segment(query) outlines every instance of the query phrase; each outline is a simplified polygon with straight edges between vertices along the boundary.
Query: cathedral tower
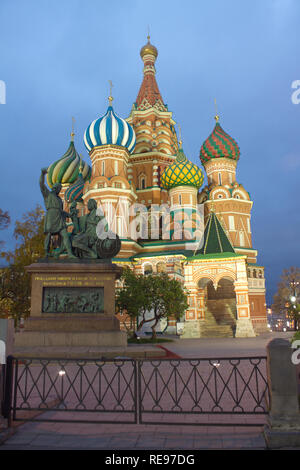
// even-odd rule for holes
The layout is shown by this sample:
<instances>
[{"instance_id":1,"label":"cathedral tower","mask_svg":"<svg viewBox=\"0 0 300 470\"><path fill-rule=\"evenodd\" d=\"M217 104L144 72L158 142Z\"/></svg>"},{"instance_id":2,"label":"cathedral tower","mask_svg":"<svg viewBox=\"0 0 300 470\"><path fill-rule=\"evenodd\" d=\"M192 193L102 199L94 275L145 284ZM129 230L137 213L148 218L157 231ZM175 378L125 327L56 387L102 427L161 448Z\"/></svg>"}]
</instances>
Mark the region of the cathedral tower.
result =
<instances>
[{"instance_id":1,"label":"cathedral tower","mask_svg":"<svg viewBox=\"0 0 300 470\"><path fill-rule=\"evenodd\" d=\"M265 327L266 306L265 301L265 290L264 267L257 265L257 251L252 247L251 213L253 203L248 192L236 179L236 170L238 161L240 157L240 150L236 141L220 126L218 114L215 117L216 123L212 132L202 145L200 152L200 159L206 172L208 184L199 195L199 202L203 202L206 221L212 211L216 213L236 253L246 256L249 292L249 305L253 323L259 331L260 323ZM254 274L258 273L259 280L253 280Z\"/></svg>"},{"instance_id":2,"label":"cathedral tower","mask_svg":"<svg viewBox=\"0 0 300 470\"><path fill-rule=\"evenodd\" d=\"M178 149L177 138L174 126L175 122L172 117L172 114L164 103L155 78L156 73L155 64L158 54L157 48L150 43L150 38L148 35L148 43L141 49L140 54L144 64L143 79L136 101L133 105L130 115L127 121L132 125L135 130L136 136L136 146L133 154L131 155L128 167L128 179L133 183L136 188L138 198L138 202L146 205L151 204L159 204L167 201L167 191L160 187L160 178L163 171L169 164L173 163Z\"/></svg>"}]
</instances>

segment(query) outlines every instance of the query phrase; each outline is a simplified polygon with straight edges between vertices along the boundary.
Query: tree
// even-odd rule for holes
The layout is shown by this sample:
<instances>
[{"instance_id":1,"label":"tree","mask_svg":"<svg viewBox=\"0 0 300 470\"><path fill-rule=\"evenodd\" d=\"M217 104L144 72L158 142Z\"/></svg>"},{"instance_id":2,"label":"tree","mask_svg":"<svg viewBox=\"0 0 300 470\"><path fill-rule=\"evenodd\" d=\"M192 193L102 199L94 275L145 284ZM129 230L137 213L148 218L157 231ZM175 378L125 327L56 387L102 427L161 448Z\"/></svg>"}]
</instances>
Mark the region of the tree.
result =
<instances>
[{"instance_id":1,"label":"tree","mask_svg":"<svg viewBox=\"0 0 300 470\"><path fill-rule=\"evenodd\" d=\"M143 318L148 308L150 308L149 299L147 295L145 283L146 277L142 275L135 275L130 268L124 268L121 279L121 287L118 288L116 292L116 307L118 312L126 312L126 314L130 316L132 324L135 323L138 331L138 319L141 315Z\"/></svg>"},{"instance_id":2,"label":"tree","mask_svg":"<svg viewBox=\"0 0 300 470\"><path fill-rule=\"evenodd\" d=\"M0 230L4 230L5 229L9 226L10 222L10 217L7 211L5 213L0 207ZM2 246L4 242L2 241L0 241L0 247Z\"/></svg>"},{"instance_id":3,"label":"tree","mask_svg":"<svg viewBox=\"0 0 300 470\"><path fill-rule=\"evenodd\" d=\"M30 275L26 272L25 267L36 261L39 258L43 256L44 250L44 235L43 230L44 212L41 206L37 205L35 209L24 214L21 220L15 222L14 237L17 241L15 251L9 251L2 254L8 263L8 267L2 269L1 276L0 303L0 307L7 314L12 315L16 322L20 316L28 316L30 309Z\"/></svg>"},{"instance_id":4,"label":"tree","mask_svg":"<svg viewBox=\"0 0 300 470\"><path fill-rule=\"evenodd\" d=\"M288 315L289 319L294 320L294 325L296 330L300 319L300 268L296 267L291 267L288 269L284 269L279 282L277 291L273 298L272 311L278 314L284 315Z\"/></svg>"},{"instance_id":5,"label":"tree","mask_svg":"<svg viewBox=\"0 0 300 470\"><path fill-rule=\"evenodd\" d=\"M163 318L169 318L173 316L178 319L183 315L188 306L187 299L187 295L180 282L171 278L165 273L144 276L142 275L135 275L130 269L126 269L122 275L123 286L117 290L117 298L116 303L120 311L126 310L126 313L134 318L137 323L137 330L140 330L145 323L151 322L152 336L153 340L156 336L156 328L159 321Z\"/></svg>"}]
</instances>

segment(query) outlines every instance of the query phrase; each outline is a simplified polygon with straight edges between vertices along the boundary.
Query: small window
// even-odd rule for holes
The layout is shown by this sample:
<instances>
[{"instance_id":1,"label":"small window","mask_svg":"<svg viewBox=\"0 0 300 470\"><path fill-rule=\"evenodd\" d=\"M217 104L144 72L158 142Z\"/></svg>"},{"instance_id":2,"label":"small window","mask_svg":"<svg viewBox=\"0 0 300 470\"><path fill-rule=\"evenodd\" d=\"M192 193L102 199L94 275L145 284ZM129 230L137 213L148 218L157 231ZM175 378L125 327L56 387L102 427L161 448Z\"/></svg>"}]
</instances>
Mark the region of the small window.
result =
<instances>
[{"instance_id":1,"label":"small window","mask_svg":"<svg viewBox=\"0 0 300 470\"><path fill-rule=\"evenodd\" d=\"M117 234L121 237L123 234L123 229L122 218L123 217L117 216Z\"/></svg>"},{"instance_id":2,"label":"small window","mask_svg":"<svg viewBox=\"0 0 300 470\"><path fill-rule=\"evenodd\" d=\"M102 161L101 166L101 174L102 176L105 175L105 161Z\"/></svg>"},{"instance_id":3,"label":"small window","mask_svg":"<svg viewBox=\"0 0 300 470\"><path fill-rule=\"evenodd\" d=\"M250 233L251 232L250 223L250 218L247 218L247 224L248 232Z\"/></svg>"},{"instance_id":4,"label":"small window","mask_svg":"<svg viewBox=\"0 0 300 470\"><path fill-rule=\"evenodd\" d=\"M242 231L240 231L240 245L241 247L244 246L244 232Z\"/></svg>"},{"instance_id":5,"label":"small window","mask_svg":"<svg viewBox=\"0 0 300 470\"><path fill-rule=\"evenodd\" d=\"M218 174L219 185L222 185L222 176L220 172Z\"/></svg>"},{"instance_id":6,"label":"small window","mask_svg":"<svg viewBox=\"0 0 300 470\"><path fill-rule=\"evenodd\" d=\"M153 269L151 264L146 264L144 268L144 275L149 275L153 273Z\"/></svg>"}]
</instances>

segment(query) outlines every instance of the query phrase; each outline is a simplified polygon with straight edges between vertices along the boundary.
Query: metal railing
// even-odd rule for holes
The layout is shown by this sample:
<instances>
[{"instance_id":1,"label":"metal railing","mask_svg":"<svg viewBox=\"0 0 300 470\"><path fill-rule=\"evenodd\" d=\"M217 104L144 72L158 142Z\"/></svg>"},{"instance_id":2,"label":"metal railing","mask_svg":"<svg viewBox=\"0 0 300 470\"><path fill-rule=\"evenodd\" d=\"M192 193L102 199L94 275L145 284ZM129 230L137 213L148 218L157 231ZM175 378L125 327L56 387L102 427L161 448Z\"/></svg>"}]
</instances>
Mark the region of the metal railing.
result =
<instances>
[{"instance_id":1,"label":"metal railing","mask_svg":"<svg viewBox=\"0 0 300 470\"><path fill-rule=\"evenodd\" d=\"M266 357L202 359L160 359L144 360L122 359L103 359L99 360L83 359L16 358L8 356L5 371L5 392L2 406L3 414L9 421L30 420L71 422L167 424L214 425L263 425L263 415L268 415L269 393L266 370Z\"/></svg>"},{"instance_id":2,"label":"metal railing","mask_svg":"<svg viewBox=\"0 0 300 470\"><path fill-rule=\"evenodd\" d=\"M181 424L230 425L244 425L246 420L238 421L237 417L246 416L259 416L268 414L269 392L266 376L266 357L251 357L249 358L187 359L177 359L154 361L139 361L138 365L139 393L139 414L141 423L166 424L177 422ZM264 424L263 421L252 420L252 425ZM179 416L185 419L173 419ZM222 414L223 420L219 420ZM159 414L159 421L156 420ZM224 419L225 415L229 419Z\"/></svg>"}]
</instances>

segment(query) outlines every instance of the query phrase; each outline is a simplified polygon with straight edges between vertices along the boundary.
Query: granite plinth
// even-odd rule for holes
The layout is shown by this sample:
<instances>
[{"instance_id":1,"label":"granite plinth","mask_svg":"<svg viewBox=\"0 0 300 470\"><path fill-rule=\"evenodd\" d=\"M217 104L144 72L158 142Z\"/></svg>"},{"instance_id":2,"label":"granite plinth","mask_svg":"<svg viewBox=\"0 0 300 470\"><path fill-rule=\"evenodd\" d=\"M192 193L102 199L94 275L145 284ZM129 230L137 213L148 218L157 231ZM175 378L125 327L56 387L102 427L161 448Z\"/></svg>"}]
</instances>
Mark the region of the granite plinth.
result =
<instances>
[{"instance_id":1,"label":"granite plinth","mask_svg":"<svg viewBox=\"0 0 300 470\"><path fill-rule=\"evenodd\" d=\"M32 281L31 296L31 313L29 318L25 320L24 330L15 335L14 349L22 348L49 348L62 347L70 348L85 347L120 347L124 348L127 344L127 336L125 332L121 331L119 322L115 315L115 281L121 276L122 268L111 263L100 260L71 260L65 259L59 260L45 259L26 267L31 276ZM97 301L93 305L91 299L96 295Z\"/></svg>"}]
</instances>

